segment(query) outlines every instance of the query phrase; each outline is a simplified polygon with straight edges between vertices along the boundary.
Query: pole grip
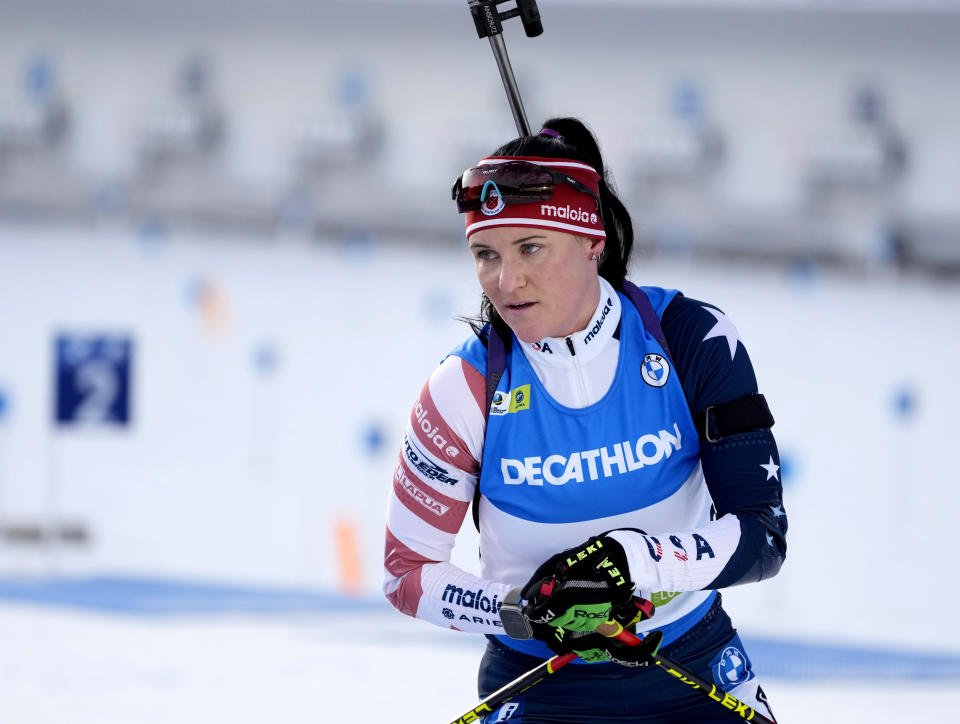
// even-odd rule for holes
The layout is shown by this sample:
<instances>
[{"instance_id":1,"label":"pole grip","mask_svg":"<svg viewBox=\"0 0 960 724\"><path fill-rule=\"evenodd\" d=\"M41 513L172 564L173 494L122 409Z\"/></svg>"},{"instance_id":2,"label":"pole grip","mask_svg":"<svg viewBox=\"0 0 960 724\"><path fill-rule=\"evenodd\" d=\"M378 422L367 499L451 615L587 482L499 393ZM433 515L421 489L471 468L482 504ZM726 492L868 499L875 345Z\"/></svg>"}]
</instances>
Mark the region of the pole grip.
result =
<instances>
[{"instance_id":1,"label":"pole grip","mask_svg":"<svg viewBox=\"0 0 960 724\"><path fill-rule=\"evenodd\" d=\"M548 671L552 674L578 657L574 652L569 652L561 655L557 655L548 660Z\"/></svg>"}]
</instances>

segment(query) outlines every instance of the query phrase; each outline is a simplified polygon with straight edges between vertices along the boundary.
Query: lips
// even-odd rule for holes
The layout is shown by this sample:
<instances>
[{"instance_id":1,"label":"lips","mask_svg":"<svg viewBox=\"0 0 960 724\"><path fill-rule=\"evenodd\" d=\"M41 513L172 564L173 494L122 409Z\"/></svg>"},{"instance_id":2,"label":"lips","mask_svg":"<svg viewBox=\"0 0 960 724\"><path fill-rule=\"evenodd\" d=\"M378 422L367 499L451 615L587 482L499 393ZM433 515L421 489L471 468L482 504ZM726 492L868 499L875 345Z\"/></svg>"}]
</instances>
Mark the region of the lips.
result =
<instances>
[{"instance_id":1,"label":"lips","mask_svg":"<svg viewBox=\"0 0 960 724\"><path fill-rule=\"evenodd\" d=\"M518 312L531 308L536 302L519 302L517 303L507 304L506 308L511 311Z\"/></svg>"}]
</instances>

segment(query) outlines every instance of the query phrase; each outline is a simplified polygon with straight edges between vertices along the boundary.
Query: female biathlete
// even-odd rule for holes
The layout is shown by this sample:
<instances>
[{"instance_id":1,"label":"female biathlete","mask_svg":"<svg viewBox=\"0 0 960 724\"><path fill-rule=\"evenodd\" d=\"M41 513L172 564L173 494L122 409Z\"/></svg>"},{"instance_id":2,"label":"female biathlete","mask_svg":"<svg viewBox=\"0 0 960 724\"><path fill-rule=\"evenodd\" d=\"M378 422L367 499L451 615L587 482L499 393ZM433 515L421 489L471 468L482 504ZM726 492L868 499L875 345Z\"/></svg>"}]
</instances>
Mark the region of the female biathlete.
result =
<instances>
[{"instance_id":1,"label":"female biathlete","mask_svg":"<svg viewBox=\"0 0 960 724\"><path fill-rule=\"evenodd\" d=\"M760 712L773 717L747 653L721 604L719 589L775 576L785 558L787 524L771 417L735 325L720 309L668 289L635 286L625 278L633 241L630 215L612 190L595 138L578 119L547 120L541 133L509 142L457 179L453 190L484 297L474 335L444 359L423 387L411 413L395 473L387 523L384 590L391 603L403 613L460 631L486 634L488 641L479 669L479 694L485 696L557 652L576 651L581 658L504 705L486 721L519 724L626 722L725 723L738 717L646 663L657 638L662 652ZM472 504L478 518L482 574L478 577L450 564L450 550ZM636 649L592 631L611 617L651 637ZM518 633L518 611L534 638Z\"/></svg>"}]
</instances>

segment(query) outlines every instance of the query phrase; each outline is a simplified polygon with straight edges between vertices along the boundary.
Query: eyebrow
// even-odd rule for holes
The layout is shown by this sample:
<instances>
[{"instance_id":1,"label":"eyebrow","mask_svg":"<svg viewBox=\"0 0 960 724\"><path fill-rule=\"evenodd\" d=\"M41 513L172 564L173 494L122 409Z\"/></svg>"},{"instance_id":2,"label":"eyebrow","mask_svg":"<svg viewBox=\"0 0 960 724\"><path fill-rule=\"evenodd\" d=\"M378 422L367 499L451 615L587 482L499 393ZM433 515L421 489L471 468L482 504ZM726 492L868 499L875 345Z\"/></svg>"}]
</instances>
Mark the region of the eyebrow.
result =
<instances>
[{"instance_id":1,"label":"eyebrow","mask_svg":"<svg viewBox=\"0 0 960 724\"><path fill-rule=\"evenodd\" d=\"M513 245L521 244L534 239L541 239L546 238L539 234L529 235L515 240L510 243ZM471 242L468 247L472 249L477 248L491 248L490 246L477 242Z\"/></svg>"}]
</instances>

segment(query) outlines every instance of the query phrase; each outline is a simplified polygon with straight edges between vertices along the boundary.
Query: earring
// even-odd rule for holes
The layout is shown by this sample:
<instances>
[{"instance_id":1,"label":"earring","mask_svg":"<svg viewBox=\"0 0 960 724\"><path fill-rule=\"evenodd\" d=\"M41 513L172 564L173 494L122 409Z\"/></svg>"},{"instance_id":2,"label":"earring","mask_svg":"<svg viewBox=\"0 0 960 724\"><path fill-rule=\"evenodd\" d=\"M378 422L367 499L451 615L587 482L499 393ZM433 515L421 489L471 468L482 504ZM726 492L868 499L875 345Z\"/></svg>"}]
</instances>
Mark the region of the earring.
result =
<instances>
[{"instance_id":1,"label":"earring","mask_svg":"<svg viewBox=\"0 0 960 724\"><path fill-rule=\"evenodd\" d=\"M591 261L595 261L599 260L599 255L597 254L593 254L595 255L591 255L590 259Z\"/></svg>"}]
</instances>

